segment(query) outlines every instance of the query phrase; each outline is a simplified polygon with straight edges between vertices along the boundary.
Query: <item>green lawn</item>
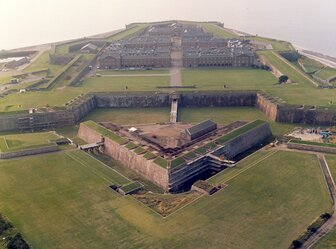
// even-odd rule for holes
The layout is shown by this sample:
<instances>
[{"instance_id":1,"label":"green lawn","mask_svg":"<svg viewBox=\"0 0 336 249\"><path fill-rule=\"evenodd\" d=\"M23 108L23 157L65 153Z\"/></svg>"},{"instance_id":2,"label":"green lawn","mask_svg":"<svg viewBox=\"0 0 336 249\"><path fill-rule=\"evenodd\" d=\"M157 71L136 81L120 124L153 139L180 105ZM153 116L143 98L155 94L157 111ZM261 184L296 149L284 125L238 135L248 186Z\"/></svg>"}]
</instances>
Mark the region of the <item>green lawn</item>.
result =
<instances>
[{"instance_id":1,"label":"green lawn","mask_svg":"<svg viewBox=\"0 0 336 249\"><path fill-rule=\"evenodd\" d=\"M216 182L229 183L228 187L212 196L205 196L164 220L131 197L118 195L107 187L111 184L127 184L127 180L82 152L81 151L31 157L23 159L0 162L0 181L2 186L0 190L0 211L8 217L34 248L187 248L286 248L309 224L313 219L322 213L330 210L331 204L324 180L316 159L313 155L279 152L273 155L269 152L260 152L240 163L237 167L240 171L228 179L223 178L231 171L225 171L216 177ZM260 159L255 166L253 157Z\"/></svg>"},{"instance_id":2,"label":"green lawn","mask_svg":"<svg viewBox=\"0 0 336 249\"><path fill-rule=\"evenodd\" d=\"M82 85L77 88L84 92L97 91L124 91L127 85L129 91L153 91L157 90L156 86L168 86L170 82L170 76L155 76L151 77L141 76L139 77L92 77L85 79Z\"/></svg>"},{"instance_id":3,"label":"green lawn","mask_svg":"<svg viewBox=\"0 0 336 249\"><path fill-rule=\"evenodd\" d=\"M132 75L149 74L169 74L169 71L167 70L159 69L157 70L97 70L97 74L106 75Z\"/></svg>"},{"instance_id":4,"label":"green lawn","mask_svg":"<svg viewBox=\"0 0 336 249\"><path fill-rule=\"evenodd\" d=\"M314 247L312 248L317 249L332 249L336 248L336 231L335 228L332 232L325 237ZM334 179L335 181L336 179L336 156L332 155L328 155L326 158L328 163L329 168Z\"/></svg>"},{"instance_id":5,"label":"green lawn","mask_svg":"<svg viewBox=\"0 0 336 249\"><path fill-rule=\"evenodd\" d=\"M47 105L52 106L63 106L67 102L79 95L91 92L118 91L125 91L126 86L128 87L128 91L156 91L158 86L168 86L170 81L169 76L156 76L152 77L93 77L87 78L79 87L66 87L62 82L54 89L49 91L29 92L22 94L18 93L14 93L0 99L0 111L9 111L26 110L33 107L43 107Z\"/></svg>"},{"instance_id":6,"label":"green lawn","mask_svg":"<svg viewBox=\"0 0 336 249\"><path fill-rule=\"evenodd\" d=\"M97 109L92 112L84 118L84 121L88 120L92 120L98 122L110 121L117 124L124 125L136 124L153 123L160 123L169 121L170 109L168 108L126 108L128 109L122 108L115 108L111 109Z\"/></svg>"},{"instance_id":7,"label":"green lawn","mask_svg":"<svg viewBox=\"0 0 336 249\"><path fill-rule=\"evenodd\" d=\"M223 90L225 84L227 90L254 90L266 88L273 87L277 84L277 79L268 71L249 68L229 68L227 69L186 69L182 71L182 81L184 85L196 85L197 90Z\"/></svg>"},{"instance_id":8,"label":"green lawn","mask_svg":"<svg viewBox=\"0 0 336 249\"><path fill-rule=\"evenodd\" d=\"M51 140L59 138L55 133L51 132L40 132L36 133L24 133L5 135L0 136L0 151L16 150L24 147L32 146L44 144L48 144Z\"/></svg>"}]
</instances>

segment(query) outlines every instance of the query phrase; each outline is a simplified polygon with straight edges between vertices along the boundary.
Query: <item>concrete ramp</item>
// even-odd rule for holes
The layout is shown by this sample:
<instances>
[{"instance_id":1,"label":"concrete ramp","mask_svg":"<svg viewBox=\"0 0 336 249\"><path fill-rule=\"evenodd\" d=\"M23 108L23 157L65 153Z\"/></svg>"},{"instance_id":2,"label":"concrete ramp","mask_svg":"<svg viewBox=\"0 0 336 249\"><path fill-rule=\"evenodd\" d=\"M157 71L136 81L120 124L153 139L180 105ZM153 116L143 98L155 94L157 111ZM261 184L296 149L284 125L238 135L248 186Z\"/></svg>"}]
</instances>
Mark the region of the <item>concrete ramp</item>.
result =
<instances>
[{"instance_id":1,"label":"concrete ramp","mask_svg":"<svg viewBox=\"0 0 336 249\"><path fill-rule=\"evenodd\" d=\"M171 107L170 118L170 122L172 123L176 123L177 121L177 117L178 103L178 99L173 99L172 102Z\"/></svg>"}]
</instances>

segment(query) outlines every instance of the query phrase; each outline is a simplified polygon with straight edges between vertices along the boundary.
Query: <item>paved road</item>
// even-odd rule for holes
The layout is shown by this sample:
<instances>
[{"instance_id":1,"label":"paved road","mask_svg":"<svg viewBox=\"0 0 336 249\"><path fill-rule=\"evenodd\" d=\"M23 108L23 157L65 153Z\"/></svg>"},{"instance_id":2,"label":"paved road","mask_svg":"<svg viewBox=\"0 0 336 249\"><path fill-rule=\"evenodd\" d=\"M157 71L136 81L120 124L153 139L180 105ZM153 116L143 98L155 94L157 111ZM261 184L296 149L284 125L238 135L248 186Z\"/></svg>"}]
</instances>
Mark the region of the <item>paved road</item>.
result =
<instances>
[{"instance_id":1,"label":"paved road","mask_svg":"<svg viewBox=\"0 0 336 249\"><path fill-rule=\"evenodd\" d=\"M170 85L173 86L182 86L181 73L181 72L180 68L171 68L170 71Z\"/></svg>"},{"instance_id":2,"label":"paved road","mask_svg":"<svg viewBox=\"0 0 336 249\"><path fill-rule=\"evenodd\" d=\"M181 73L181 69L183 66L183 62L182 60L183 56L181 46L181 39L176 37L173 40L173 47L171 55L172 67L170 70L170 74L171 76L170 81L170 85L173 86L182 86Z\"/></svg>"}]
</instances>

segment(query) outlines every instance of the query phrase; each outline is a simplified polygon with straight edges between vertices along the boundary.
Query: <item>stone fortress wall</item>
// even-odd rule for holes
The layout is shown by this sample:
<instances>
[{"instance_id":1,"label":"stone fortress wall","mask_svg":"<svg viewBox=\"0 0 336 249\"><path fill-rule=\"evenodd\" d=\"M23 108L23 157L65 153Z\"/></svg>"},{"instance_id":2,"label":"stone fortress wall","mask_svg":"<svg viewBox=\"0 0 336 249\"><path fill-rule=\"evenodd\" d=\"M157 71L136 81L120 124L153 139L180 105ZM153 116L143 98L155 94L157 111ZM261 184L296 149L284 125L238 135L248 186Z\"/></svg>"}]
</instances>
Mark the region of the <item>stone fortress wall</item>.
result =
<instances>
[{"instance_id":1,"label":"stone fortress wall","mask_svg":"<svg viewBox=\"0 0 336 249\"><path fill-rule=\"evenodd\" d=\"M181 166L172 168L168 166L167 168L162 167L154 163L154 161L146 159L142 154L138 155L134 151L130 150L123 145L117 143L106 136L102 136L99 132L83 123L81 123L78 133L78 137L79 137L88 143L96 143L104 140L104 153L121 162L122 164L138 173L153 182L167 191L176 191L184 184L191 179L198 177L212 167L208 155L201 156L188 164L184 164ZM216 151L210 153L219 156L223 155L227 158L232 159L236 156L254 147L259 145L272 136L272 132L268 123L264 123L239 135L228 141Z\"/></svg>"},{"instance_id":2,"label":"stone fortress wall","mask_svg":"<svg viewBox=\"0 0 336 249\"><path fill-rule=\"evenodd\" d=\"M107 137L104 136L104 152L139 174L145 177L164 189L168 190L168 178L167 169L165 169L152 162L151 160L148 160L141 155L136 154L135 152L128 149L123 145L117 143ZM98 142L102 140L102 135L93 129L89 127L82 123L79 128L78 135L79 137L88 143L94 143Z\"/></svg>"},{"instance_id":3,"label":"stone fortress wall","mask_svg":"<svg viewBox=\"0 0 336 249\"><path fill-rule=\"evenodd\" d=\"M80 97L66 107L48 111L33 113L24 112L20 113L8 113L0 114L0 131L21 130L36 130L46 128L53 128L72 125L77 123L93 110L96 108L132 108L137 107L141 108L162 107L169 107L171 103L172 99L169 94L151 92L153 93L92 93ZM336 111L334 110L313 107L291 106L285 104L279 103L272 98L264 94L252 91L239 92L239 91L224 91L220 92L195 92L175 94L179 99L179 107L223 107L246 106L253 106L258 108L266 114L273 121L288 123L297 123L315 125L336 125Z\"/></svg>"},{"instance_id":4,"label":"stone fortress wall","mask_svg":"<svg viewBox=\"0 0 336 249\"><path fill-rule=\"evenodd\" d=\"M270 127L268 123L263 124L254 128L232 139L225 143L225 145L214 152L212 154L219 157L223 155L228 159L232 159L238 155L254 147L259 145L271 137L272 137L272 132ZM182 167L173 168L169 169L169 180L170 184L169 186L171 190L177 189L187 181L200 175L206 171L211 167L211 158L207 156L203 156L200 160L195 160L188 164Z\"/></svg>"}]
</instances>

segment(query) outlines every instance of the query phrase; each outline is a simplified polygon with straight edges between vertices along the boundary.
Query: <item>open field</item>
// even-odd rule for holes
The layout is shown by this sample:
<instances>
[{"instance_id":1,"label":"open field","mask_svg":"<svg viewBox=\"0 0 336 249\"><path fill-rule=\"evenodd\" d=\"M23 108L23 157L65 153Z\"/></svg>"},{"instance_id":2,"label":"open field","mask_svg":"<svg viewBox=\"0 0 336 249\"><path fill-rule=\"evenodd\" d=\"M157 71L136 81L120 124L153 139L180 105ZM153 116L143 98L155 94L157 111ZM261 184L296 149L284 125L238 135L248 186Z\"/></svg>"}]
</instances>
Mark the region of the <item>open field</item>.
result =
<instances>
[{"instance_id":1,"label":"open field","mask_svg":"<svg viewBox=\"0 0 336 249\"><path fill-rule=\"evenodd\" d=\"M168 108L126 108L128 109L122 108L116 108L114 109L97 109L92 112L87 116L85 117L83 121L92 120L98 122L110 121L117 124L122 125L140 124L149 123L156 123L167 122L169 121L170 109Z\"/></svg>"},{"instance_id":2,"label":"open field","mask_svg":"<svg viewBox=\"0 0 336 249\"><path fill-rule=\"evenodd\" d=\"M24 133L5 135L0 136L0 151L4 151L20 149L21 147L25 147L43 144L46 144L50 142L49 140L51 140L59 138L55 133L51 132L40 132L38 133Z\"/></svg>"},{"instance_id":3,"label":"open field","mask_svg":"<svg viewBox=\"0 0 336 249\"><path fill-rule=\"evenodd\" d=\"M156 86L168 86L170 81L169 76L154 76L152 77L140 76L138 77L91 77L84 80L83 84L80 85L79 89L85 92L96 91L124 91L127 85L129 91L153 91L157 90Z\"/></svg>"},{"instance_id":4,"label":"open field","mask_svg":"<svg viewBox=\"0 0 336 249\"><path fill-rule=\"evenodd\" d=\"M7 111L26 110L33 107L43 107L47 105L52 106L63 106L68 101L81 94L84 94L89 92L110 91L125 91L127 85L128 91L156 91L158 86L168 86L170 81L169 76L156 76L152 77L91 77L86 79L82 84L77 87L58 87L55 89L49 91L29 92L22 94L18 93L14 93L0 99L0 111Z\"/></svg>"},{"instance_id":5,"label":"open field","mask_svg":"<svg viewBox=\"0 0 336 249\"><path fill-rule=\"evenodd\" d=\"M268 71L249 68L237 68L217 69L184 69L182 72L182 80L184 85L196 85L197 90L223 90L225 85L228 90L256 90L271 87L277 84L277 79Z\"/></svg>"},{"instance_id":6,"label":"open field","mask_svg":"<svg viewBox=\"0 0 336 249\"><path fill-rule=\"evenodd\" d=\"M0 191L0 211L6 215L31 244L35 248L224 248L286 248L294 238L299 235L314 218L330 209L331 205L325 183L315 156L285 152L279 152L273 155L268 152L260 152L252 157L264 158L257 165L248 169L253 162L251 157L238 165L240 169L247 169L221 182L227 182L230 186L212 196L203 197L164 220L130 196L124 197L110 190L107 186L113 183L125 184L127 180L94 160L82 152L73 152L39 156L16 160L0 162L0 180L2 184ZM230 171L224 171L216 178L216 182L222 178L222 174L226 175Z\"/></svg>"},{"instance_id":7,"label":"open field","mask_svg":"<svg viewBox=\"0 0 336 249\"><path fill-rule=\"evenodd\" d=\"M169 72L168 70L160 69L156 70L156 69L154 70L97 70L97 74L106 75L131 75L152 74L169 74Z\"/></svg>"}]
</instances>

